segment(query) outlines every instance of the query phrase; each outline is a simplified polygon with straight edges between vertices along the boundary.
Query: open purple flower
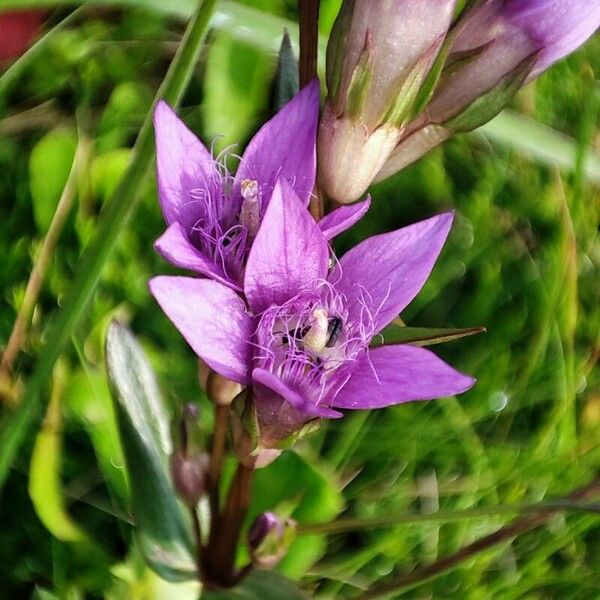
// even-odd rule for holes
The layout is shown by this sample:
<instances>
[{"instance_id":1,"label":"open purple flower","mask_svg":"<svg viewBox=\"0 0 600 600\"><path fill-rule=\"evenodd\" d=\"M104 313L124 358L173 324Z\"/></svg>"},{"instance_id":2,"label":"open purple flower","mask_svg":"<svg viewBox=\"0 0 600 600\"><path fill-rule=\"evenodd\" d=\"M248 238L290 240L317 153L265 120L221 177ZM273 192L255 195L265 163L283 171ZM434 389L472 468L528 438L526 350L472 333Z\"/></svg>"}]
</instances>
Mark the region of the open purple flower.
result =
<instances>
[{"instance_id":1,"label":"open purple flower","mask_svg":"<svg viewBox=\"0 0 600 600\"><path fill-rule=\"evenodd\" d=\"M257 132L242 156L235 176L230 174L225 164L216 160L200 141L185 125L165 102L159 102L154 113L157 153L157 172L160 203L168 228L155 244L157 251L172 264L216 280L234 289L241 290L248 253L268 206L275 182L279 177L289 182L304 205L308 204L314 186L316 164L315 151L317 122L319 109L319 84L315 79ZM321 225L329 238L359 219L368 207L368 199L350 212L336 213Z\"/></svg>"},{"instance_id":2,"label":"open purple flower","mask_svg":"<svg viewBox=\"0 0 600 600\"><path fill-rule=\"evenodd\" d=\"M454 370L430 351L410 345L393 345L369 348L372 339L406 307L422 287L432 269L450 229L454 215L446 213L393 232L368 238L343 256L339 262L332 261L327 240L286 180L276 185L260 229L249 252L244 281L245 302L238 294L217 282L180 277L155 277L149 287L165 312L199 356L217 372L245 385L252 385L263 445L273 445L313 418L334 418L342 415L336 409L373 409L413 400L425 400L465 392L475 380Z\"/></svg>"}]
</instances>

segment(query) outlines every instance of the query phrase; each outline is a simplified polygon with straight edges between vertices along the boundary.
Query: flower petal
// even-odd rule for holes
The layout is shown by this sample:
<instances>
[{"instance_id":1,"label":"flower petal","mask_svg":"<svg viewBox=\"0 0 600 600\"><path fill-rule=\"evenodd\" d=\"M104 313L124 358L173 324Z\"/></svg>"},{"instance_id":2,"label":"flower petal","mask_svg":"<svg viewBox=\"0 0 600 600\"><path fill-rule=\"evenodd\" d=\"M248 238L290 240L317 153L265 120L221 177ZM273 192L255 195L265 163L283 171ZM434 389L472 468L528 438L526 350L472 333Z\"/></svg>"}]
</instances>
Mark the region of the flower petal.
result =
<instances>
[{"instance_id":1,"label":"flower petal","mask_svg":"<svg viewBox=\"0 0 600 600\"><path fill-rule=\"evenodd\" d=\"M251 357L251 347L249 343L254 329L253 321L246 313L243 300L232 290L214 281L180 277L160 276L152 279L149 283L150 290L163 310L199 357L218 373L238 383L248 384L250 380L249 368Z\"/></svg>"},{"instance_id":2,"label":"flower petal","mask_svg":"<svg viewBox=\"0 0 600 600\"><path fill-rule=\"evenodd\" d=\"M272 305L281 305L301 291L307 284L326 277L328 266L328 245L316 223L301 202L288 182L280 179L274 188L273 195L249 254L245 274L244 289L248 302L255 313L259 313Z\"/></svg>"},{"instance_id":3,"label":"flower petal","mask_svg":"<svg viewBox=\"0 0 600 600\"><path fill-rule=\"evenodd\" d=\"M165 101L159 101L154 112L154 121L157 155L157 172L159 196L164 218L168 225L178 221L188 228L193 225L202 211L198 209L198 202L204 201L193 195L195 190L203 190L203 196L220 197L222 189L220 175L216 169L212 156L200 141L187 127Z\"/></svg>"},{"instance_id":4,"label":"flower petal","mask_svg":"<svg viewBox=\"0 0 600 600\"><path fill-rule=\"evenodd\" d=\"M357 245L342 257L337 267L329 277L339 291L346 295L350 319L359 321L364 313L365 301L369 304L368 308L373 316L375 331L379 331L393 320L412 300L422 287L429 275L447 237L453 220L453 213L448 212L403 228L393 232L371 237Z\"/></svg>"},{"instance_id":5,"label":"flower petal","mask_svg":"<svg viewBox=\"0 0 600 600\"><path fill-rule=\"evenodd\" d=\"M278 377L269 371L262 369L254 369L252 373L252 379L279 394L297 410L305 415L310 417L329 418L341 418L343 414L327 407L315 404L304 397L294 390L289 387Z\"/></svg>"},{"instance_id":6,"label":"flower petal","mask_svg":"<svg viewBox=\"0 0 600 600\"><path fill-rule=\"evenodd\" d=\"M191 244L183 227L180 223L175 222L165 231L161 237L157 239L154 245L157 252L166 260L172 264L179 267L197 272L209 278L219 282L237 291L241 291L241 287L229 278L223 271L221 267L212 261L199 250Z\"/></svg>"},{"instance_id":7,"label":"flower petal","mask_svg":"<svg viewBox=\"0 0 600 600\"><path fill-rule=\"evenodd\" d=\"M264 198L269 198L278 176L290 182L303 204L307 205L314 187L316 168L316 136L320 97L319 83L316 79L304 88L259 130L246 148L236 174L234 189L238 190L241 182L246 178L258 181Z\"/></svg>"},{"instance_id":8,"label":"flower petal","mask_svg":"<svg viewBox=\"0 0 600 600\"><path fill-rule=\"evenodd\" d=\"M533 79L556 62L575 50L594 34L600 25L600 2L588 0L540 0L525 2L521 0L509 0L502 5L502 10L507 19L524 30L538 43L542 50L534 69L530 75L529 80Z\"/></svg>"},{"instance_id":9,"label":"flower petal","mask_svg":"<svg viewBox=\"0 0 600 600\"><path fill-rule=\"evenodd\" d=\"M371 203L371 197L367 196L365 200L352 204L342 206L322 218L318 223L320 229L327 240L330 240L339 234L348 229L356 223L365 215L369 208Z\"/></svg>"},{"instance_id":10,"label":"flower petal","mask_svg":"<svg viewBox=\"0 0 600 600\"><path fill-rule=\"evenodd\" d=\"M430 351L419 347L406 345L385 346L367 351L359 358L349 380L331 403L335 407L349 409L365 409L380 408L405 402L419 400L427 400L455 395L466 391L474 385L475 379L459 372L447 364Z\"/></svg>"}]
</instances>

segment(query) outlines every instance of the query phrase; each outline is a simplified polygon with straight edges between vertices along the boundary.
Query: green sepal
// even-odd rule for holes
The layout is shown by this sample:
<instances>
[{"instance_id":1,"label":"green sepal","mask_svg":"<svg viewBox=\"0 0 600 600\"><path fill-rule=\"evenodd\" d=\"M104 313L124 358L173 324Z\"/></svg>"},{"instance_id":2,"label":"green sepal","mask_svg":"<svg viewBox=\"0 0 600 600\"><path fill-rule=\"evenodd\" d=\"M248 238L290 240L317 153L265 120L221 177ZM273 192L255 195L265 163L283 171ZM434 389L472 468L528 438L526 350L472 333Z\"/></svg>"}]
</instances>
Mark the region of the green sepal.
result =
<instances>
[{"instance_id":1,"label":"green sepal","mask_svg":"<svg viewBox=\"0 0 600 600\"><path fill-rule=\"evenodd\" d=\"M431 86L432 92L437 80L434 72L431 80L432 71L430 67L432 54L439 57L440 48L443 48L443 44L439 38L432 44L428 50L421 55L397 89L393 96L395 100L385 115L381 123L401 128L419 112L425 106L426 102L423 96L429 93L423 86ZM443 61L438 65L438 59L436 59L433 66L441 72Z\"/></svg>"},{"instance_id":2,"label":"green sepal","mask_svg":"<svg viewBox=\"0 0 600 600\"><path fill-rule=\"evenodd\" d=\"M345 112L349 117L359 117L367 97L372 78L373 70L373 58L372 43L368 35L367 35L362 53L353 73L347 93Z\"/></svg>"},{"instance_id":3,"label":"green sepal","mask_svg":"<svg viewBox=\"0 0 600 600\"><path fill-rule=\"evenodd\" d=\"M343 99L338 97L342 74L343 67L346 56L345 50L349 31L352 19L352 11L355 0L346 0L341 8L335 21L327 43L326 56L326 82L329 97L337 113L341 113L344 105Z\"/></svg>"},{"instance_id":4,"label":"green sepal","mask_svg":"<svg viewBox=\"0 0 600 600\"><path fill-rule=\"evenodd\" d=\"M424 110L436 91L441 79L446 77L455 71L457 67L466 65L466 63L476 59L489 45L488 44L469 50L462 52L450 52L461 27L457 26L452 28L446 36L433 65L430 70L413 104L410 119L414 119Z\"/></svg>"},{"instance_id":5,"label":"green sepal","mask_svg":"<svg viewBox=\"0 0 600 600\"><path fill-rule=\"evenodd\" d=\"M448 342L486 332L485 327L460 328L424 328L406 327L395 324L391 324L384 328L380 335L373 339L372 347L394 344L407 344L419 346L428 346Z\"/></svg>"},{"instance_id":6,"label":"green sepal","mask_svg":"<svg viewBox=\"0 0 600 600\"><path fill-rule=\"evenodd\" d=\"M480 96L464 109L461 113L444 123L445 127L456 133L462 133L471 131L483 125L499 114L508 104L524 83L531 72L539 56L539 51L531 54L500 80L498 84L491 90Z\"/></svg>"},{"instance_id":7,"label":"green sepal","mask_svg":"<svg viewBox=\"0 0 600 600\"><path fill-rule=\"evenodd\" d=\"M284 450L291 449L298 441L314 433L319 429L321 421L320 419L313 419L304 424L298 431L280 441L277 445L277 449Z\"/></svg>"},{"instance_id":8,"label":"green sepal","mask_svg":"<svg viewBox=\"0 0 600 600\"><path fill-rule=\"evenodd\" d=\"M239 461L247 466L251 465L259 449L260 436L258 420L254 403L250 392L247 388L235 397L230 406L235 450L236 455Z\"/></svg>"}]
</instances>

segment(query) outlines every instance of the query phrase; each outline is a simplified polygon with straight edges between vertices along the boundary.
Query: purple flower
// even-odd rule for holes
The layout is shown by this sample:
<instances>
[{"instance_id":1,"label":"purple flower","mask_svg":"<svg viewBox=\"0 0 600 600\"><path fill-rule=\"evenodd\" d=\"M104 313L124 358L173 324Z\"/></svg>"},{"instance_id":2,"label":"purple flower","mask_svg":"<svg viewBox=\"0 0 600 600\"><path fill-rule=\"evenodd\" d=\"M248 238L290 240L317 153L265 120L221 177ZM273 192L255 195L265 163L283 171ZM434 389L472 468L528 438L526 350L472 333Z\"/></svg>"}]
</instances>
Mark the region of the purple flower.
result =
<instances>
[{"instance_id":1,"label":"purple flower","mask_svg":"<svg viewBox=\"0 0 600 600\"><path fill-rule=\"evenodd\" d=\"M475 381L453 369L428 350L410 345L392 345L369 349L372 339L412 301L428 277L450 229L454 215L446 213L393 232L369 238L345 254L338 263L331 257L327 240L289 184L283 178L276 187L249 254L244 281L245 302L238 294L217 282L180 277L155 277L149 286L157 301L197 354L214 370L244 385L252 385L263 445L274 445L312 418L341 416L337 409L371 409L413 400L424 400L465 392Z\"/></svg>"},{"instance_id":2,"label":"purple flower","mask_svg":"<svg viewBox=\"0 0 600 600\"><path fill-rule=\"evenodd\" d=\"M257 132L242 156L235 177L229 173L224 163L215 160L211 154L165 102L158 102L154 117L156 135L158 190L163 214L168 228L155 244L157 251L172 264L216 280L236 290L241 290L248 253L268 206L275 182L279 177L288 181L304 205L308 204L315 182L315 143L319 104L319 86L316 80L305 88ZM324 231L330 238L357 220L368 208L368 200L354 209L351 214L340 214L321 224Z\"/></svg>"}]
</instances>

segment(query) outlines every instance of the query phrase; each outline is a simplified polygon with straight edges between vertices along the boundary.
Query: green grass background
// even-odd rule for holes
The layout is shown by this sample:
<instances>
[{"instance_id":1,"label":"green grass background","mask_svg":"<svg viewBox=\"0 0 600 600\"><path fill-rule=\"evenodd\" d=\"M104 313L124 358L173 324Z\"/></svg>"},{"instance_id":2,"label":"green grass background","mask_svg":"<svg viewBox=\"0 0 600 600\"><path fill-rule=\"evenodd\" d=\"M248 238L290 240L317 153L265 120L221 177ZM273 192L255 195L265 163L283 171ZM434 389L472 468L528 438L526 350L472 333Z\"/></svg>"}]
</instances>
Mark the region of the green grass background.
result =
<instances>
[{"instance_id":1,"label":"green grass background","mask_svg":"<svg viewBox=\"0 0 600 600\"><path fill-rule=\"evenodd\" d=\"M554 149L523 138L518 127L504 132L509 143L499 144L481 132L456 138L402 173L372 188L373 206L367 218L336 242L341 253L363 238L453 208L457 210L454 229L429 282L401 318L412 326L451 327L486 326L489 333L435 348L442 357L479 380L474 389L461 397L354 414L327 424L273 468L279 484L258 483L256 508L274 506L309 524L343 517L357 520L353 531L325 536L301 536L282 569L315 596L347 598L388 577L427 565L510 521L512 517L492 507L534 503L557 498L593 479L600 469L600 392L597 366L600 332L599 190L585 166L591 152L599 152L600 40L596 39L520 93L511 109L572 138L563 170L535 158ZM38 421L21 448L0 498L0 598L189 598L195 593L184 586L167 586L144 568L132 534L126 479L104 372L102 350L106 326L114 315L128 322L150 356L173 415L183 402L199 402L202 416L198 444L210 433L212 412L198 385L194 356L149 296L145 282L156 273L174 272L151 249L163 228L152 175L142 183L143 202L106 261L92 301L62 357L41 400L53 399L59 415L51 424L59 433L48 442ZM166 11L136 6L87 9L75 24L52 34L44 48L23 62L0 95L0 347L7 341L37 251L50 223L78 142L89 140L93 148L78 185L77 201L58 244L24 350L15 366L17 390L26 384L46 339L47 327L78 272L80 252L94 233L100 211L125 171L131 147L180 38L190 2L184 1ZM547 524L419 586L394 593L391 598L595 599L600 588L600 519L594 514L567 512L551 518ZM269 99L281 18L296 19L293 1L244 2L270 15L255 14L255 23L233 2L220 2L216 22L179 112L207 143L222 148L245 141L269 115ZM335 14L336 2L323 2L323 35ZM32 470L32 450L40 435L46 451ZM33 504L27 488L40 477L44 491ZM362 527L362 519L390 517L385 527ZM7 398L2 407L2 423L8 427L14 409ZM461 520L435 519L437 511L461 511ZM49 13L52 25L69 12L63 7ZM432 514L430 521L405 522L414 513ZM523 143L533 145L534 157L520 153ZM67 513L78 533L67 528ZM492 514L470 514L486 507Z\"/></svg>"}]
</instances>

